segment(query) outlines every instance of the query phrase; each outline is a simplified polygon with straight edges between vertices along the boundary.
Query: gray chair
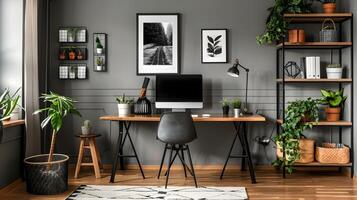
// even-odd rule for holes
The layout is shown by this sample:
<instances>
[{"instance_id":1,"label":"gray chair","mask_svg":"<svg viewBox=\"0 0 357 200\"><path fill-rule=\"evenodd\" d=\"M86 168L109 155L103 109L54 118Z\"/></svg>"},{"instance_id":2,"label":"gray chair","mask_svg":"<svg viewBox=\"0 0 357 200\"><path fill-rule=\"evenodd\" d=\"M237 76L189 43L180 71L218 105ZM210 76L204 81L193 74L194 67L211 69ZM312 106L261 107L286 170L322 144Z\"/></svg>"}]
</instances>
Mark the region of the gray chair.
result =
<instances>
[{"instance_id":1,"label":"gray chair","mask_svg":"<svg viewBox=\"0 0 357 200\"><path fill-rule=\"evenodd\" d=\"M194 179L195 185L197 188L197 183L193 165L189 148L187 144L191 142L197 138L195 127L190 113L186 112L166 112L161 115L161 117L158 129L157 139L164 143L165 143L165 147L162 158L158 175L159 180L164 160L166 155L166 151L170 149L170 156L168 161L168 165L166 175L166 181L165 188L167 188L168 181L170 173L170 169L177 156L181 162L184 169L185 177L187 177L186 168ZM184 152L186 150L191 168L188 167L185 161ZM175 153L173 157L174 151Z\"/></svg>"}]
</instances>

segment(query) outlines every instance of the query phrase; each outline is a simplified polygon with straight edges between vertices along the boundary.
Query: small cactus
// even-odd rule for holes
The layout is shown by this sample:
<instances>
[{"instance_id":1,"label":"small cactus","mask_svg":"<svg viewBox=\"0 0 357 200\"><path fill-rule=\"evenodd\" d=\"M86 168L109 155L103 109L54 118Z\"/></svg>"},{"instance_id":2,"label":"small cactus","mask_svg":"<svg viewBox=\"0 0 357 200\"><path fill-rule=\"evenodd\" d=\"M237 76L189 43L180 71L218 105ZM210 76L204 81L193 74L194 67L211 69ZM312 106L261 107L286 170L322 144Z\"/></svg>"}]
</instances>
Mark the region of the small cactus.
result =
<instances>
[{"instance_id":1,"label":"small cactus","mask_svg":"<svg viewBox=\"0 0 357 200\"><path fill-rule=\"evenodd\" d=\"M90 120L85 120L84 123L84 127L90 127L90 122L91 124Z\"/></svg>"}]
</instances>

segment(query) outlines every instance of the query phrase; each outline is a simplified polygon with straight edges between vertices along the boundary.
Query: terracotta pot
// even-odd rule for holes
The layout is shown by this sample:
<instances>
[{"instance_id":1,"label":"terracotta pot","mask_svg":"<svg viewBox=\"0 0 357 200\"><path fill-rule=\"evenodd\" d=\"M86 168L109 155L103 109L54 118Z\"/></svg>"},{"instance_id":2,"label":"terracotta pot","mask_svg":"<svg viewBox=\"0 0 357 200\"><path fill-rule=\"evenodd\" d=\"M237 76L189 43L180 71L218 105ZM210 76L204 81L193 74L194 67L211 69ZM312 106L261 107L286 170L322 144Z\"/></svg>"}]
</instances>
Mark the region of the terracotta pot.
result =
<instances>
[{"instance_id":1,"label":"terracotta pot","mask_svg":"<svg viewBox=\"0 0 357 200\"><path fill-rule=\"evenodd\" d=\"M74 60L76 56L75 53L76 52L70 52L69 54L69 58L70 60Z\"/></svg>"},{"instance_id":2,"label":"terracotta pot","mask_svg":"<svg viewBox=\"0 0 357 200\"><path fill-rule=\"evenodd\" d=\"M336 9L336 3L324 3L323 6L324 13L335 13Z\"/></svg>"},{"instance_id":3,"label":"terracotta pot","mask_svg":"<svg viewBox=\"0 0 357 200\"><path fill-rule=\"evenodd\" d=\"M337 108L331 107L327 107L325 110L327 118L326 116L326 119L327 121L332 122L339 121L340 119L341 107L335 107Z\"/></svg>"},{"instance_id":4,"label":"terracotta pot","mask_svg":"<svg viewBox=\"0 0 357 200\"><path fill-rule=\"evenodd\" d=\"M305 33L303 29L292 29L288 31L289 37L288 36L289 40L288 41L292 43L304 43L305 41Z\"/></svg>"}]
</instances>

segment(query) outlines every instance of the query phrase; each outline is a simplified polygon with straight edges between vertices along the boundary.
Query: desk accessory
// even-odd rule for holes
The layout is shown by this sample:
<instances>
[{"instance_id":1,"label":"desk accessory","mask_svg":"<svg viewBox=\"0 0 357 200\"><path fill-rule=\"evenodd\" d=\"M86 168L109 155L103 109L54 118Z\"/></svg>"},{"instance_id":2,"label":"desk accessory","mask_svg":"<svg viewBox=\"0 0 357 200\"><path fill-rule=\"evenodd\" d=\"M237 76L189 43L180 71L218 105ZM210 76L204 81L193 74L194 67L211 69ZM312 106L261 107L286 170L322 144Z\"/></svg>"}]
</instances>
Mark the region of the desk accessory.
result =
<instances>
[{"instance_id":1,"label":"desk accessory","mask_svg":"<svg viewBox=\"0 0 357 200\"><path fill-rule=\"evenodd\" d=\"M241 103L240 99L236 99L232 101L232 104L234 112L234 117L239 117L241 112L240 113Z\"/></svg>"},{"instance_id":2,"label":"desk accessory","mask_svg":"<svg viewBox=\"0 0 357 200\"><path fill-rule=\"evenodd\" d=\"M229 108L230 108L229 106L230 102L226 99L228 98L223 98L223 100L221 102L223 114L224 116L228 116L229 114Z\"/></svg>"},{"instance_id":3,"label":"desk accessory","mask_svg":"<svg viewBox=\"0 0 357 200\"><path fill-rule=\"evenodd\" d=\"M124 94L121 96L116 98L116 99L118 103L118 116L125 116L130 115L131 111L131 105L133 104L133 100L131 99L126 98L125 94Z\"/></svg>"},{"instance_id":4,"label":"desk accessory","mask_svg":"<svg viewBox=\"0 0 357 200\"><path fill-rule=\"evenodd\" d=\"M137 101L134 105L134 113L136 114L145 115L149 115L152 113L151 110L151 104L150 100L147 99L146 94L147 89L150 79L150 78L145 77L140 93L139 97Z\"/></svg>"},{"instance_id":5,"label":"desk accessory","mask_svg":"<svg viewBox=\"0 0 357 200\"><path fill-rule=\"evenodd\" d=\"M247 104L248 86L248 81L249 69L245 67L240 64L238 59L236 59L234 65L230 68L228 69L227 74L233 77L238 78L240 74L238 67L242 68L246 73L246 79L245 96L245 104L243 110L243 114L253 114L249 112L248 111Z\"/></svg>"},{"instance_id":6,"label":"desk accessory","mask_svg":"<svg viewBox=\"0 0 357 200\"><path fill-rule=\"evenodd\" d=\"M210 117L212 115L208 114L202 114L202 117Z\"/></svg>"}]
</instances>

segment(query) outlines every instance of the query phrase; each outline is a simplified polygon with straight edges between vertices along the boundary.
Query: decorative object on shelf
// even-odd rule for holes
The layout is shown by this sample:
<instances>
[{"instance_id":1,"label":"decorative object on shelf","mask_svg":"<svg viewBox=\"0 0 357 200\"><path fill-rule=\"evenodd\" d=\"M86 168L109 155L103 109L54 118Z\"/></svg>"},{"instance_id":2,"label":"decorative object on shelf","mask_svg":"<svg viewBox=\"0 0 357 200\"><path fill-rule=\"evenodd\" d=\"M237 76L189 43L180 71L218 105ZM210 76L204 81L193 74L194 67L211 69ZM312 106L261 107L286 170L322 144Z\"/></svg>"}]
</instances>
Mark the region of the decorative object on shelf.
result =
<instances>
[{"instance_id":1,"label":"decorative object on shelf","mask_svg":"<svg viewBox=\"0 0 357 200\"><path fill-rule=\"evenodd\" d=\"M336 42L338 41L337 37L338 35L335 23L332 18L327 18L329 19L324 19L323 23L322 24L322 28L319 34L320 36L320 42ZM326 22L331 22L333 26L326 26Z\"/></svg>"},{"instance_id":2,"label":"decorative object on shelf","mask_svg":"<svg viewBox=\"0 0 357 200\"><path fill-rule=\"evenodd\" d=\"M328 64L326 68L326 72L328 80L329 79L341 79L342 77L343 69L341 65L342 64L335 63L337 64Z\"/></svg>"},{"instance_id":3,"label":"decorative object on shelf","mask_svg":"<svg viewBox=\"0 0 357 200\"><path fill-rule=\"evenodd\" d=\"M108 50L107 45L108 47L107 40L107 34L105 33L94 33L93 36L93 41L94 41L93 45L94 49L93 51L94 56L93 57L94 61L94 65L93 70L96 72L103 72L107 71L107 60Z\"/></svg>"},{"instance_id":4,"label":"decorative object on shelf","mask_svg":"<svg viewBox=\"0 0 357 200\"><path fill-rule=\"evenodd\" d=\"M338 91L326 90L321 90L321 93L323 97L320 99L320 103L324 105L328 105L325 110L326 114L326 119L328 122L332 122L339 121L340 119L341 108L343 107L344 103L347 98L347 96L343 96L344 89L342 89Z\"/></svg>"},{"instance_id":5,"label":"decorative object on shelf","mask_svg":"<svg viewBox=\"0 0 357 200\"><path fill-rule=\"evenodd\" d=\"M304 43L305 41L305 33L304 29L292 29L288 30L288 41L291 43Z\"/></svg>"},{"instance_id":6,"label":"decorative object on shelf","mask_svg":"<svg viewBox=\"0 0 357 200\"><path fill-rule=\"evenodd\" d=\"M84 46L61 46L59 49L59 60L86 60L87 58L87 48Z\"/></svg>"},{"instance_id":7,"label":"decorative object on shelf","mask_svg":"<svg viewBox=\"0 0 357 200\"><path fill-rule=\"evenodd\" d=\"M116 100L118 103L118 116L126 116L131 114L131 105L133 104L133 100L126 97L124 93L122 96L116 98Z\"/></svg>"},{"instance_id":8,"label":"decorative object on shelf","mask_svg":"<svg viewBox=\"0 0 357 200\"><path fill-rule=\"evenodd\" d=\"M240 99L235 99L232 101L232 105L234 112L234 117L239 117L241 113L240 110L241 106L241 102Z\"/></svg>"},{"instance_id":9,"label":"decorative object on shelf","mask_svg":"<svg viewBox=\"0 0 357 200\"><path fill-rule=\"evenodd\" d=\"M287 31L287 23L282 16L286 13L309 13L312 11L311 4L310 0L275 0L274 6L269 8L268 10L270 13L266 21L266 29L262 35L258 35L256 39L259 45L266 44L271 44L275 42L278 42L284 38Z\"/></svg>"},{"instance_id":10,"label":"decorative object on shelf","mask_svg":"<svg viewBox=\"0 0 357 200\"><path fill-rule=\"evenodd\" d=\"M50 125L52 130L52 136L49 154L44 154L28 157L24 160L25 166L25 172L27 188L27 192L34 194L41 194L46 195L64 193L68 188L68 164L69 156L62 154L54 154L56 141L56 137L63 125L63 119L70 115L76 115L81 116L79 112L74 105L75 101L68 97L62 96L55 93L51 92L40 97L48 107L38 110L33 114L45 113L47 117L42 121L41 126L43 130L48 125ZM64 105L62 106L56 106L58 105Z\"/></svg>"},{"instance_id":11,"label":"decorative object on shelf","mask_svg":"<svg viewBox=\"0 0 357 200\"><path fill-rule=\"evenodd\" d=\"M285 155L272 163L276 167L282 168L286 167L287 171L292 174L293 168L293 163L300 159L299 141L303 136L303 131L309 128L312 129L313 125L317 123L319 119L319 109L318 111L319 100L309 98L305 100L297 100L290 103L287 108L285 112L285 118L282 125L282 132L274 137L274 140L278 147L282 147L283 151L282 151Z\"/></svg>"},{"instance_id":12,"label":"decorative object on shelf","mask_svg":"<svg viewBox=\"0 0 357 200\"><path fill-rule=\"evenodd\" d=\"M59 42L62 43L83 43L87 42L87 32L86 28L82 27L65 27L59 29Z\"/></svg>"},{"instance_id":13,"label":"decorative object on shelf","mask_svg":"<svg viewBox=\"0 0 357 200\"><path fill-rule=\"evenodd\" d=\"M328 14L335 13L336 9L336 0L319 0L322 4L324 12L325 13L330 13Z\"/></svg>"},{"instance_id":14,"label":"decorative object on shelf","mask_svg":"<svg viewBox=\"0 0 357 200\"><path fill-rule=\"evenodd\" d=\"M253 114L249 112L248 111L248 106L247 102L248 94L248 81L249 69L245 67L240 64L238 59L236 59L234 65L230 68L228 69L227 74L233 77L238 78L240 74L238 67L242 68L246 73L246 78L245 95L245 104L243 110L243 114Z\"/></svg>"},{"instance_id":15,"label":"decorative object on shelf","mask_svg":"<svg viewBox=\"0 0 357 200\"><path fill-rule=\"evenodd\" d=\"M171 74L178 74L180 65L179 48L180 41L179 40L179 14L141 14L137 14L137 75Z\"/></svg>"},{"instance_id":16,"label":"decorative object on shelf","mask_svg":"<svg viewBox=\"0 0 357 200\"><path fill-rule=\"evenodd\" d=\"M227 98L223 98L223 100L221 102L223 114L223 116L227 116L229 115L230 103Z\"/></svg>"},{"instance_id":17,"label":"decorative object on shelf","mask_svg":"<svg viewBox=\"0 0 357 200\"><path fill-rule=\"evenodd\" d=\"M308 139L302 138L298 140L297 140L299 144L299 149L300 157L299 159L294 162L296 163L310 163L314 161L314 145L315 141L311 139ZM281 145L277 145L277 157L281 159L283 158L283 150ZM295 142L295 139L291 140L291 141ZM289 157L289 155L285 155L288 157Z\"/></svg>"},{"instance_id":18,"label":"decorative object on shelf","mask_svg":"<svg viewBox=\"0 0 357 200\"><path fill-rule=\"evenodd\" d=\"M316 151L315 154L316 159L319 163L332 164L346 164L350 162L350 148L342 144L328 143L324 143L323 142L322 147L316 147Z\"/></svg>"},{"instance_id":19,"label":"decorative object on shelf","mask_svg":"<svg viewBox=\"0 0 357 200\"><path fill-rule=\"evenodd\" d=\"M144 115L149 115L152 113L151 108L151 103L150 101L146 96L147 89L150 79L151 78L145 77L143 82L142 87L140 91L139 97L137 101L134 105L134 112L135 114Z\"/></svg>"},{"instance_id":20,"label":"decorative object on shelf","mask_svg":"<svg viewBox=\"0 0 357 200\"><path fill-rule=\"evenodd\" d=\"M85 120L83 124L83 125L82 127L81 125L82 135L89 135L91 133L91 129L90 122L91 124L90 120Z\"/></svg>"},{"instance_id":21,"label":"decorative object on shelf","mask_svg":"<svg viewBox=\"0 0 357 200\"><path fill-rule=\"evenodd\" d=\"M228 61L227 44L227 29L202 29L201 32L201 63L227 63Z\"/></svg>"},{"instance_id":22,"label":"decorative object on shelf","mask_svg":"<svg viewBox=\"0 0 357 200\"><path fill-rule=\"evenodd\" d=\"M19 94L18 94L21 88L18 88L12 95L11 92L7 87L2 94L0 96L0 109L2 116L0 119L0 122L7 120L13 119L14 120L19 118L19 114L20 114L19 108L23 110L25 109L19 104L20 96Z\"/></svg>"},{"instance_id":23,"label":"decorative object on shelf","mask_svg":"<svg viewBox=\"0 0 357 200\"><path fill-rule=\"evenodd\" d=\"M86 79L87 77L87 68L86 64L80 63L82 64L61 64L59 67L59 79L63 80L72 79Z\"/></svg>"},{"instance_id":24,"label":"decorative object on shelf","mask_svg":"<svg viewBox=\"0 0 357 200\"><path fill-rule=\"evenodd\" d=\"M289 61L285 64L284 69L288 77L296 79L294 78L301 78L301 75L303 75L303 70L296 62L292 61Z\"/></svg>"}]
</instances>

